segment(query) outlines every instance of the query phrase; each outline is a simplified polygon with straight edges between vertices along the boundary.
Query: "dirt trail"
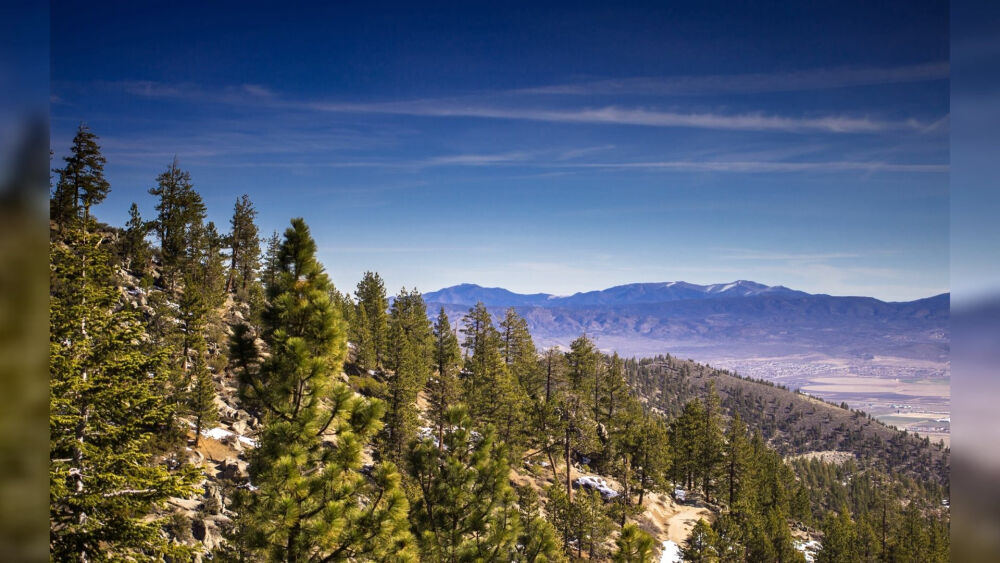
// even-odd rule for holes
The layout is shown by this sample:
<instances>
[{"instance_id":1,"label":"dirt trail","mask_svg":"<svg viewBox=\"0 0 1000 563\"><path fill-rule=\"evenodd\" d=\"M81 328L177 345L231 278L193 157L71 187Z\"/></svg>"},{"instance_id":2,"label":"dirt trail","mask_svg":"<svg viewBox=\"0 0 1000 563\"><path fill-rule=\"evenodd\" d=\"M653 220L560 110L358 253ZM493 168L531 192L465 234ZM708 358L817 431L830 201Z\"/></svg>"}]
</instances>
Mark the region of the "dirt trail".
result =
<instances>
[{"instance_id":1,"label":"dirt trail","mask_svg":"<svg viewBox=\"0 0 1000 563\"><path fill-rule=\"evenodd\" d=\"M691 506L680 506L678 512L669 518L667 522L668 526L668 538L681 546L687 538L695 524L700 519L711 520L712 514L709 510L703 507Z\"/></svg>"},{"instance_id":2,"label":"dirt trail","mask_svg":"<svg viewBox=\"0 0 1000 563\"><path fill-rule=\"evenodd\" d=\"M653 535L659 544L668 539L680 545L686 540L695 523L700 519L704 519L710 522L713 518L713 513L708 509L701 506L677 504L666 494L650 494L644 503L645 511L637 520L642 528Z\"/></svg>"}]
</instances>

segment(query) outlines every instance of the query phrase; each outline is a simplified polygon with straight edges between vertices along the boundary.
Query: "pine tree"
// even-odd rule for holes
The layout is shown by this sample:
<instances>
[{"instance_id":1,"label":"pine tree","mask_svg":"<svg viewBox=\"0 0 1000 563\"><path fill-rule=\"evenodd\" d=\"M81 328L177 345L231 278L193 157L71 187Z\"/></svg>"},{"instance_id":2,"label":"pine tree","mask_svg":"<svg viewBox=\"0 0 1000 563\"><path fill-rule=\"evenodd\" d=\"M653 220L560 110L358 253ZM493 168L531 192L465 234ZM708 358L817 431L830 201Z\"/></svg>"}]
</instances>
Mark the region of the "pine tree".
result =
<instances>
[{"instance_id":1,"label":"pine tree","mask_svg":"<svg viewBox=\"0 0 1000 563\"><path fill-rule=\"evenodd\" d=\"M218 410L215 404L216 391L211 372L206 364L203 350L197 350L193 366L194 386L191 392L189 401L190 411L195 416L195 447L199 444L201 432L204 428L212 426L218 419Z\"/></svg>"},{"instance_id":2,"label":"pine tree","mask_svg":"<svg viewBox=\"0 0 1000 563\"><path fill-rule=\"evenodd\" d=\"M597 491L580 491L574 497L572 501L577 544L577 558L581 556L584 548L586 548L590 561L605 557L603 544L610 535L613 528L613 524L606 511L602 497Z\"/></svg>"},{"instance_id":3,"label":"pine tree","mask_svg":"<svg viewBox=\"0 0 1000 563\"><path fill-rule=\"evenodd\" d=\"M415 560L407 519L408 504L394 464L384 462L372 469L370 481L362 472L362 448L380 428L385 404L358 396L337 378L346 354L346 328L330 298L331 283L315 257L316 246L303 219L294 219L279 253L277 275L269 290L270 301L263 315L263 337L271 354L263 360L253 358L252 336L247 329L238 330L233 344L234 360L240 367L240 393L244 401L264 413L264 427L251 457L250 476L257 490L242 498L238 509L242 543L262 557L274 561L324 560L329 561L406 560Z\"/></svg>"},{"instance_id":4,"label":"pine tree","mask_svg":"<svg viewBox=\"0 0 1000 563\"><path fill-rule=\"evenodd\" d=\"M579 392L596 389L595 385L598 374L599 354L593 341L584 334L570 343L570 350L566 355L567 363L569 367L569 379L573 390Z\"/></svg>"},{"instance_id":5,"label":"pine tree","mask_svg":"<svg viewBox=\"0 0 1000 563\"><path fill-rule=\"evenodd\" d=\"M228 238L231 251L229 272L227 277L225 291L232 292L238 290L244 294L253 282L260 266L260 242L258 236L258 229L254 221L257 213L248 195L244 194L236 201L231 222L231 232Z\"/></svg>"},{"instance_id":6,"label":"pine tree","mask_svg":"<svg viewBox=\"0 0 1000 563\"><path fill-rule=\"evenodd\" d=\"M179 348L177 356L178 366L178 376L174 385L182 392L186 391L191 382L192 350L198 354L204 346L204 331L209 310L201 293L189 285L188 289L182 294L178 304L176 316L177 323Z\"/></svg>"},{"instance_id":7,"label":"pine tree","mask_svg":"<svg viewBox=\"0 0 1000 563\"><path fill-rule=\"evenodd\" d=\"M185 269L190 259L190 250L196 247L196 238L205 217L206 209L200 195L194 190L189 173L180 169L177 158L157 178L157 185L149 190L150 194L159 198L156 208L158 213L154 226L160 242L163 275L166 280L165 287L174 290L177 274Z\"/></svg>"},{"instance_id":8,"label":"pine tree","mask_svg":"<svg viewBox=\"0 0 1000 563\"><path fill-rule=\"evenodd\" d=\"M266 290L274 284L279 269L278 256L281 246L281 238L275 230L267 241L267 245L262 265L261 280Z\"/></svg>"},{"instance_id":9,"label":"pine tree","mask_svg":"<svg viewBox=\"0 0 1000 563\"><path fill-rule=\"evenodd\" d=\"M721 410L720 401L715 389L714 382L710 382L705 403L705 421L701 429L702 435L698 441L699 443L697 458L701 471L702 490L706 501L711 501L714 481L722 458L723 438L721 424Z\"/></svg>"},{"instance_id":10,"label":"pine tree","mask_svg":"<svg viewBox=\"0 0 1000 563\"><path fill-rule=\"evenodd\" d=\"M445 422L445 414L449 407L453 406L459 399L461 390L459 386L458 374L460 369L461 353L457 338L453 332L447 314L442 306L433 329L434 342L433 361L435 372L428 385L428 398L430 406L429 416L436 428L439 448L443 447L443 437Z\"/></svg>"},{"instance_id":11,"label":"pine tree","mask_svg":"<svg viewBox=\"0 0 1000 563\"><path fill-rule=\"evenodd\" d=\"M627 386L624 377L624 363L617 353L613 353L606 369L601 372L601 383L599 387L598 412L596 421L611 424L617 413L616 409L621 409L623 405L627 403L628 395Z\"/></svg>"},{"instance_id":12,"label":"pine tree","mask_svg":"<svg viewBox=\"0 0 1000 563\"><path fill-rule=\"evenodd\" d=\"M217 308L223 304L225 297L225 271L223 251L224 245L224 238L218 232L213 222L208 222L205 226L197 225L193 228L192 237L192 246L185 262L187 266L183 277L185 281L185 292L198 292L206 305L211 309Z\"/></svg>"},{"instance_id":13,"label":"pine tree","mask_svg":"<svg viewBox=\"0 0 1000 563\"><path fill-rule=\"evenodd\" d=\"M701 472L700 459L702 446L701 442L704 437L705 410L701 401L696 398L686 404L680 416L671 424L670 443L670 450L673 455L672 470L675 481L682 483L685 488L691 489L695 484L696 478Z\"/></svg>"},{"instance_id":14,"label":"pine tree","mask_svg":"<svg viewBox=\"0 0 1000 563\"><path fill-rule=\"evenodd\" d=\"M465 335L463 345L468 355L465 364L465 370L468 374L465 380L464 391L465 402L469 406L472 417L478 422L485 424L493 424L497 427L501 440L509 446L515 445L512 439L520 430L522 399L504 362L501 350L501 338L486 307L481 302L469 310L464 319L462 331Z\"/></svg>"},{"instance_id":15,"label":"pine tree","mask_svg":"<svg viewBox=\"0 0 1000 563\"><path fill-rule=\"evenodd\" d=\"M504 361L509 371L528 397L537 398L544 392L538 361L538 353L533 341L526 321L516 313L515 309L512 307L507 309L503 320L500 324L501 349Z\"/></svg>"},{"instance_id":16,"label":"pine tree","mask_svg":"<svg viewBox=\"0 0 1000 563\"><path fill-rule=\"evenodd\" d=\"M495 430L488 425L481 435L473 430L467 410L463 407L451 407L446 414L448 429L445 433L443 449L439 449L429 438L416 444L410 455L411 474L421 493L411 512L415 531L418 536L423 559L433 561L510 561L516 559L517 542L521 526L514 493L509 484L509 468L504 444L497 442Z\"/></svg>"},{"instance_id":17,"label":"pine tree","mask_svg":"<svg viewBox=\"0 0 1000 563\"><path fill-rule=\"evenodd\" d=\"M726 436L725 453L724 484L728 498L729 507L735 506L736 499L740 496L747 484L750 460L751 454L747 437L747 428L737 412L730 421Z\"/></svg>"},{"instance_id":18,"label":"pine tree","mask_svg":"<svg viewBox=\"0 0 1000 563\"><path fill-rule=\"evenodd\" d=\"M631 523L624 526L616 542L617 550L612 559L617 563L650 563L653 559L653 552L654 540L649 534L642 530L636 525Z\"/></svg>"},{"instance_id":19,"label":"pine tree","mask_svg":"<svg viewBox=\"0 0 1000 563\"><path fill-rule=\"evenodd\" d=\"M703 519L699 519L695 524L690 534L681 549L681 554L684 561L695 563L713 563L719 560L714 546L718 538L712 529Z\"/></svg>"},{"instance_id":20,"label":"pine tree","mask_svg":"<svg viewBox=\"0 0 1000 563\"><path fill-rule=\"evenodd\" d=\"M420 390L424 387L430 374L432 346L432 331L422 296L415 290L408 292L404 287L393 302L390 315L386 362L389 373L387 384L388 394L385 398L387 405L385 424L379 438L381 452L384 457L398 462L404 459L405 446L416 437L417 415L416 400Z\"/></svg>"},{"instance_id":21,"label":"pine tree","mask_svg":"<svg viewBox=\"0 0 1000 563\"><path fill-rule=\"evenodd\" d=\"M823 526L824 535L821 550L816 559L818 563L852 563L859 562L860 558L857 549L857 537L854 523L851 519L848 508L844 505L836 515L830 514Z\"/></svg>"},{"instance_id":22,"label":"pine tree","mask_svg":"<svg viewBox=\"0 0 1000 563\"><path fill-rule=\"evenodd\" d=\"M388 302L383 280L377 273L367 271L358 285L355 294L357 301L356 325L352 329L352 335L358 347L358 363L362 369L373 370L381 369L384 365L388 332L388 318L387 314Z\"/></svg>"},{"instance_id":23,"label":"pine tree","mask_svg":"<svg viewBox=\"0 0 1000 563\"><path fill-rule=\"evenodd\" d=\"M129 212L130 217L120 243L120 256L126 269L134 272L141 276L147 272L151 256L151 250L146 238L149 231L149 226L142 218L137 205L132 203Z\"/></svg>"},{"instance_id":24,"label":"pine tree","mask_svg":"<svg viewBox=\"0 0 1000 563\"><path fill-rule=\"evenodd\" d=\"M51 243L50 354L50 548L52 559L81 561L183 556L184 549L169 545L160 532L161 522L151 516L169 497L186 497L194 491L195 469L185 464L173 472L153 459L152 444L173 419L173 405L164 400L163 353L149 349L148 339L137 311L120 301L110 265L111 255L103 236L69 224L61 240Z\"/></svg>"},{"instance_id":25,"label":"pine tree","mask_svg":"<svg viewBox=\"0 0 1000 563\"><path fill-rule=\"evenodd\" d=\"M642 506L646 491L662 491L668 489L668 477L671 461L668 429L665 424L660 418L644 413L644 417L637 436L635 448L635 458L639 464L638 474L636 478L639 491L638 505Z\"/></svg>"},{"instance_id":26,"label":"pine tree","mask_svg":"<svg viewBox=\"0 0 1000 563\"><path fill-rule=\"evenodd\" d=\"M50 216L61 228L73 221L82 219L86 225L90 220L90 210L92 206L101 203L110 191L110 185L104 176L105 159L101 152L97 136L84 124L80 124L71 145L69 156L64 157L65 166L61 169L55 169L58 179L50 204Z\"/></svg>"},{"instance_id":27,"label":"pine tree","mask_svg":"<svg viewBox=\"0 0 1000 563\"><path fill-rule=\"evenodd\" d=\"M517 552L516 561L523 563L550 563L566 561L556 528L540 514L538 496L532 486L517 487L519 513L522 526L522 530L517 543Z\"/></svg>"}]
</instances>

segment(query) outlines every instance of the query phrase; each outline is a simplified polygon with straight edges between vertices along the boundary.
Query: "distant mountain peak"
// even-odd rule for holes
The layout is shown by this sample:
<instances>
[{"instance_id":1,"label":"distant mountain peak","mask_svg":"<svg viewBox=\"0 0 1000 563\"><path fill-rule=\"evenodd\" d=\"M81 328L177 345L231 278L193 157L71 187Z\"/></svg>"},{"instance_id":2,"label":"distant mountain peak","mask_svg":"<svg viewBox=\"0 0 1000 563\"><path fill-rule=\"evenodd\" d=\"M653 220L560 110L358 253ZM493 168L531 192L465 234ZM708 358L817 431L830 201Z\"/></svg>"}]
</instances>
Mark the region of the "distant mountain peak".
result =
<instances>
[{"instance_id":1,"label":"distant mountain peak","mask_svg":"<svg viewBox=\"0 0 1000 563\"><path fill-rule=\"evenodd\" d=\"M737 280L732 282L703 285L682 281L658 282L643 282L620 285L601 290L580 292L567 296L561 296L545 293L521 294L497 287L484 287L477 284L465 283L425 294L425 299L429 302L471 306L480 300L489 306L516 306L569 307L604 305L625 305L668 302L698 299L745 297L756 295L790 295L805 296L809 294L780 286L770 286L749 280Z\"/></svg>"}]
</instances>

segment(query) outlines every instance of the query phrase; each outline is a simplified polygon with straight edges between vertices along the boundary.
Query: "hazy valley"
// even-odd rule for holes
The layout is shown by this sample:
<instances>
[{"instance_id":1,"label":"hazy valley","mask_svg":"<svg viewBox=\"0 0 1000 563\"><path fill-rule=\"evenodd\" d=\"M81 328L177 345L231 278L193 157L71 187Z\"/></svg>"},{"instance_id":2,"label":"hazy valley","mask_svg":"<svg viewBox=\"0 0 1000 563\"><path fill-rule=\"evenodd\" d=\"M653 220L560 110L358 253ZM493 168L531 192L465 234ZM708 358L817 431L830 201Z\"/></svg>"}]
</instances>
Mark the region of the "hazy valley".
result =
<instances>
[{"instance_id":1,"label":"hazy valley","mask_svg":"<svg viewBox=\"0 0 1000 563\"><path fill-rule=\"evenodd\" d=\"M888 423L947 441L950 424L949 295L944 294L909 302L886 302L868 297L845 297L811 294L780 286L770 286L744 280L701 286L684 282L639 283L565 296L514 293L503 289L464 284L425 294L431 313L443 307L450 317L458 318L480 300L498 317L510 306L526 319L540 346L566 346L583 332L594 338L601 350L633 357L669 353L755 378L766 379L837 403L845 402L853 408L861 408Z\"/></svg>"}]
</instances>

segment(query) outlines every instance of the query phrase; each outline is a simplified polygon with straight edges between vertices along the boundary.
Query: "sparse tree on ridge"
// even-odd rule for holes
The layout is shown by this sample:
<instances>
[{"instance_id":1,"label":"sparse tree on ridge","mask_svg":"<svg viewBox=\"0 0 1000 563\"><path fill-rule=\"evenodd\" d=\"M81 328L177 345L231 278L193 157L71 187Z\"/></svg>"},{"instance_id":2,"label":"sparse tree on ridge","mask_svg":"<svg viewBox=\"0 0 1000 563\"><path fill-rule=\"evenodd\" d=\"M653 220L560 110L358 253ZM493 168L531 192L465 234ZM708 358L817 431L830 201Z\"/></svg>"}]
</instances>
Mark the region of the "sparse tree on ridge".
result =
<instances>
[{"instance_id":1,"label":"sparse tree on ridge","mask_svg":"<svg viewBox=\"0 0 1000 563\"><path fill-rule=\"evenodd\" d=\"M74 220L84 220L84 230L89 229L90 211L93 206L102 202L110 191L110 184L104 176L105 157L102 155L97 136L85 124L81 124L73 139L69 156L64 157L64 168L53 170L59 177L50 202L50 217L61 227Z\"/></svg>"},{"instance_id":2,"label":"sparse tree on ridge","mask_svg":"<svg viewBox=\"0 0 1000 563\"><path fill-rule=\"evenodd\" d=\"M246 292L255 278L260 265L260 242L258 236L258 230L255 220L257 213L252 202L247 194L243 194L235 203L233 216L230 221L231 231L228 238L230 249L230 263L225 290L232 293L238 289L242 292Z\"/></svg>"},{"instance_id":3,"label":"sparse tree on ridge","mask_svg":"<svg viewBox=\"0 0 1000 563\"><path fill-rule=\"evenodd\" d=\"M189 263L191 249L196 247L197 237L205 217L206 209L201 197L194 189L191 180L190 174L180 168L177 158L157 178L157 185L149 190L150 194L159 198L156 208L158 215L153 225L159 238L163 275L166 279L165 288L174 290L177 276Z\"/></svg>"}]
</instances>

